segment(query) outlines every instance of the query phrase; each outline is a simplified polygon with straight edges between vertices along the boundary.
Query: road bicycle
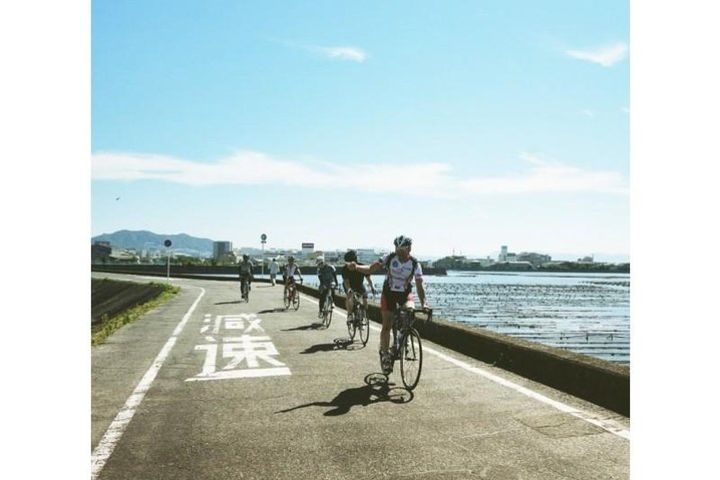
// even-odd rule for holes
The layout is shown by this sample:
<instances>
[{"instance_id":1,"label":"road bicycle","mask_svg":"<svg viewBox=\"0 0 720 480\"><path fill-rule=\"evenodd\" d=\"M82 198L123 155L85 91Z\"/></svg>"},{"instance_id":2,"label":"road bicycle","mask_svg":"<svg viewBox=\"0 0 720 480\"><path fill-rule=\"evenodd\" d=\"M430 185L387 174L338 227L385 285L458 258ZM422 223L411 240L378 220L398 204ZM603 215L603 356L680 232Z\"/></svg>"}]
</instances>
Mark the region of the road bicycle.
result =
<instances>
[{"instance_id":1,"label":"road bicycle","mask_svg":"<svg viewBox=\"0 0 720 480\"><path fill-rule=\"evenodd\" d=\"M300 296L297 290L296 282L290 282L287 288L287 290L284 296L284 303L286 311L291 305L296 311L299 309L300 301ZM303 281L301 278L299 281L302 286Z\"/></svg>"},{"instance_id":2,"label":"road bicycle","mask_svg":"<svg viewBox=\"0 0 720 480\"><path fill-rule=\"evenodd\" d=\"M249 303L249 292L251 288L249 279L241 278L241 298L247 303Z\"/></svg>"},{"instance_id":3,"label":"road bicycle","mask_svg":"<svg viewBox=\"0 0 720 480\"><path fill-rule=\"evenodd\" d=\"M429 322L432 320L432 309L426 307L419 309L404 307L397 308L393 315L392 328L392 345L390 349L392 362L390 366L394 366L395 361L399 360L400 364L401 377L404 385L408 390L412 390L417 386L421 374L423 357L421 340L418 332L413 326L415 319L415 312L421 312L427 314ZM382 367L382 356L381 358L381 369Z\"/></svg>"},{"instance_id":4,"label":"road bicycle","mask_svg":"<svg viewBox=\"0 0 720 480\"><path fill-rule=\"evenodd\" d=\"M353 291L352 293L353 303L353 308L348 317L347 324L348 333L350 341L354 341L356 333L359 333L360 340L365 347L369 338L369 322L365 305L363 303L363 296L361 293Z\"/></svg>"},{"instance_id":5,"label":"road bicycle","mask_svg":"<svg viewBox=\"0 0 720 480\"><path fill-rule=\"evenodd\" d=\"M331 323L334 306L334 300L335 288L334 286L327 289L324 298L321 299L322 305L322 324L325 328L329 328Z\"/></svg>"}]
</instances>

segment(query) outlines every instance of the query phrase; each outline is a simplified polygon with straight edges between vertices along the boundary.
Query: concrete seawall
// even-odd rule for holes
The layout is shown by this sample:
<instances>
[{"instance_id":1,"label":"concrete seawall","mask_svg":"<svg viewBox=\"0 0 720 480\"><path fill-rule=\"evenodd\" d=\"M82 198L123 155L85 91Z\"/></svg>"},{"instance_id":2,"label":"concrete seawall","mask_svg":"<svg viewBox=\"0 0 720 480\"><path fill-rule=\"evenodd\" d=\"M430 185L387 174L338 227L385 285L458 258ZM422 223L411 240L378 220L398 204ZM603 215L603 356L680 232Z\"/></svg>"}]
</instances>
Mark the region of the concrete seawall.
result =
<instances>
[{"instance_id":1,"label":"concrete seawall","mask_svg":"<svg viewBox=\"0 0 720 480\"><path fill-rule=\"evenodd\" d=\"M539 382L609 409L626 416L630 416L630 368L591 357L477 328L472 328L434 317L430 323L420 314L415 326L422 337L438 344L535 381ZM164 273L142 272L135 269L124 271L115 267L107 270L93 266L92 270L119 273L141 274L151 276L164 276ZM174 273L172 277L227 281L238 281L234 278ZM369 303L368 316L372 320L380 323L380 311L378 306ZM315 298L319 296L318 289L301 284L300 291ZM335 305L345 308L345 296L335 295ZM264 278L256 282L268 282Z\"/></svg>"}]
</instances>

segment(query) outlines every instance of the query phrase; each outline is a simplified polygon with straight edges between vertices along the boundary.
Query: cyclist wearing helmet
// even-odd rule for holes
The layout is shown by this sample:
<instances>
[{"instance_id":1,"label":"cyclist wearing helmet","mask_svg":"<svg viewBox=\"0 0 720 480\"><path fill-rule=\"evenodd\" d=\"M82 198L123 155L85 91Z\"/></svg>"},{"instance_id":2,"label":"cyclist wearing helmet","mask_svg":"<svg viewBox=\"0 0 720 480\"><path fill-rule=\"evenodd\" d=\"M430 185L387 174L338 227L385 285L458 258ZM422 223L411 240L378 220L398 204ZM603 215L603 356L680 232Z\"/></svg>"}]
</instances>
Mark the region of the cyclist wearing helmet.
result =
<instances>
[{"instance_id":1,"label":"cyclist wearing helmet","mask_svg":"<svg viewBox=\"0 0 720 480\"><path fill-rule=\"evenodd\" d=\"M347 263L354 262L356 266L363 265L357 261L357 253L353 250L349 250L344 257L346 265L341 272L343 280L343 286L346 293L346 310L348 313L348 322L352 321L352 312L354 307L353 302L353 291L362 295L364 307L367 311L367 300L368 296L364 284L365 279L375 295L375 289L370 275L364 275L356 270L352 271L349 269Z\"/></svg>"},{"instance_id":2,"label":"cyclist wearing helmet","mask_svg":"<svg viewBox=\"0 0 720 480\"><path fill-rule=\"evenodd\" d=\"M249 256L245 253L242 257L242 260L239 264L239 277L241 284L241 292L242 292L246 282L248 283L248 290L250 289L250 285L253 279L253 272L252 274L253 267L253 263L249 260Z\"/></svg>"},{"instance_id":3,"label":"cyclist wearing helmet","mask_svg":"<svg viewBox=\"0 0 720 480\"><path fill-rule=\"evenodd\" d=\"M348 263L348 268L367 275L386 268L387 273L382 292L381 299L382 330L380 336L380 352L384 373L389 374L392 368L392 356L389 350L390 336L393 313L399 304L412 308L414 305L414 298L412 294L412 282L415 281L422 308L427 306L423 283L421 266L417 260L410 255L412 244L412 239L402 235L394 239L395 252L390 254L368 266L361 266L353 262Z\"/></svg>"},{"instance_id":4,"label":"cyclist wearing helmet","mask_svg":"<svg viewBox=\"0 0 720 480\"><path fill-rule=\"evenodd\" d=\"M294 276L297 274L302 281L302 276L299 268L294 261L294 257L290 256L288 259L288 263L285 267L283 271L284 283L285 283L284 292L284 297L287 296L288 287L291 283L294 284L295 280Z\"/></svg>"},{"instance_id":5,"label":"cyclist wearing helmet","mask_svg":"<svg viewBox=\"0 0 720 480\"><path fill-rule=\"evenodd\" d=\"M319 297L320 301L318 303L319 309L318 318L322 318L322 311L324 299L330 289L334 289L338 282L337 281L336 270L334 266L326 264L323 257L321 256L316 261L318 269L317 273L319 281Z\"/></svg>"}]
</instances>

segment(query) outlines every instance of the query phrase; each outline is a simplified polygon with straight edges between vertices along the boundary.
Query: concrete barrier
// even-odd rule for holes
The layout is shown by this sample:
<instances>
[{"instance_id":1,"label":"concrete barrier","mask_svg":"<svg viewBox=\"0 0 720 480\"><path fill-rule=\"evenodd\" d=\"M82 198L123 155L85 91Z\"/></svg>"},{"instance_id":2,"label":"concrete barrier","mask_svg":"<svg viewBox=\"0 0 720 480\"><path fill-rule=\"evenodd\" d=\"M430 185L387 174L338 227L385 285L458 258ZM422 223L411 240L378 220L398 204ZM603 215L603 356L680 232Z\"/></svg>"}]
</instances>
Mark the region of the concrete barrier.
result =
<instances>
[{"instance_id":1,"label":"concrete barrier","mask_svg":"<svg viewBox=\"0 0 720 480\"><path fill-rule=\"evenodd\" d=\"M584 355L501 334L484 329L467 327L461 324L434 317L430 322L420 313L415 324L422 338L490 364L594 403L626 416L630 416L630 368ZM208 280L231 281L238 282L238 278L172 273L171 277ZM164 273L138 271L134 268L124 271L115 267L106 270L94 265L92 271L108 271L114 273L125 273L164 277ZM368 303L368 317L375 322L381 322L379 305ZM297 284L300 292L319 299L319 289L310 286ZM336 294L334 298L335 305L345 309L345 296ZM269 279L255 279L260 283L268 283Z\"/></svg>"},{"instance_id":2,"label":"concrete barrier","mask_svg":"<svg viewBox=\"0 0 720 480\"><path fill-rule=\"evenodd\" d=\"M630 376L629 367L616 364L584 355L478 328L473 328L435 317L430 321L422 314L418 314L415 326L422 338L490 364L594 403L626 416L630 417ZM368 303L368 318L381 324L380 306ZM320 292L315 288L303 285L298 290L317 299ZM337 306L345 309L345 296L336 294L334 299Z\"/></svg>"}]
</instances>

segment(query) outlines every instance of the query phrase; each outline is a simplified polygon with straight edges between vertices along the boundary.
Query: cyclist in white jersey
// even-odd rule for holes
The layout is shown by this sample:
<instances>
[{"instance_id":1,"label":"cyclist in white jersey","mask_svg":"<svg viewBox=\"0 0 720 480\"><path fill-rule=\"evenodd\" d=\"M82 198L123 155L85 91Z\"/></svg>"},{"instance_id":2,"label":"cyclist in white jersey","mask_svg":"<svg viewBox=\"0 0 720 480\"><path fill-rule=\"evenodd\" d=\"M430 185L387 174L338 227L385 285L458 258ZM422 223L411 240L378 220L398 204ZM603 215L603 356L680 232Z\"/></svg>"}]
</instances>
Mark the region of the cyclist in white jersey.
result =
<instances>
[{"instance_id":1,"label":"cyclist in white jersey","mask_svg":"<svg viewBox=\"0 0 720 480\"><path fill-rule=\"evenodd\" d=\"M395 252L390 254L368 266L358 265L354 262L347 263L349 270L355 270L365 275L369 275L385 267L387 271L387 276L383 286L381 301L382 328L380 336L380 352L384 373L390 372L392 363L392 358L389 347L393 313L400 304L411 308L414 307L414 298L412 294L412 282L416 284L421 307L427 307L422 275L422 269L420 263L410 255L412 244L412 239L401 235L394 240Z\"/></svg>"},{"instance_id":2,"label":"cyclist in white jersey","mask_svg":"<svg viewBox=\"0 0 720 480\"><path fill-rule=\"evenodd\" d=\"M302 281L302 276L300 272L300 268L294 262L294 257L290 256L288 259L288 263L285 267L283 273L285 287L284 288L284 297L286 297L288 288L291 282L294 284L295 280L294 276L297 274Z\"/></svg>"}]
</instances>

